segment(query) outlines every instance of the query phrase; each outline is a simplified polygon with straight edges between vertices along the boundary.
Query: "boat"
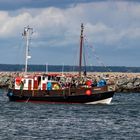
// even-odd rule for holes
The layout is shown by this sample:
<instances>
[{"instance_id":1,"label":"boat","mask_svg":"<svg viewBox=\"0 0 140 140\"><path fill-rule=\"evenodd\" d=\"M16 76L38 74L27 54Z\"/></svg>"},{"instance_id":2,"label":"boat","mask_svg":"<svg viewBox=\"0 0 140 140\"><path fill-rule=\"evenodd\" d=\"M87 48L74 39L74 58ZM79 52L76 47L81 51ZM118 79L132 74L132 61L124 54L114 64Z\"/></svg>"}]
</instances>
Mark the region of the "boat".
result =
<instances>
[{"instance_id":1,"label":"boat","mask_svg":"<svg viewBox=\"0 0 140 140\"><path fill-rule=\"evenodd\" d=\"M93 83L92 79L89 78L91 77L87 77L86 72L82 75L82 62L83 40L83 33L84 27L82 23L81 26L80 43L79 68L79 72L77 75L71 74L65 74L55 73L33 74L28 74L27 71L28 60L30 57L28 52L29 48L29 39L31 38L28 36L32 34L32 30L29 26L24 29L24 33L23 34L25 38L26 36L26 53L25 70L25 74L22 76L17 76L15 79L14 87L13 88L8 90L7 96L9 97L9 101L20 102L36 102L57 103L80 104L110 104L112 99L115 92L115 90L114 85L108 84L107 83L104 79L102 79L95 84Z\"/></svg>"}]
</instances>

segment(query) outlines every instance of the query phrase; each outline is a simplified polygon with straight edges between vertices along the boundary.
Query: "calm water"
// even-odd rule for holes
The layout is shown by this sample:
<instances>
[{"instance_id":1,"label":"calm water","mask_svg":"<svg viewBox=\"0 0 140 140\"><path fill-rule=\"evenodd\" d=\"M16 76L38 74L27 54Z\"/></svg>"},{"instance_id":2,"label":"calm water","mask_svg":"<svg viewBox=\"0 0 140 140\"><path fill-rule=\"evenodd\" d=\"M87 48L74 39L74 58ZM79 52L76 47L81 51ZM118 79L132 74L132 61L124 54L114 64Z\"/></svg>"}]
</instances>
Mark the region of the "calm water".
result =
<instances>
[{"instance_id":1,"label":"calm water","mask_svg":"<svg viewBox=\"0 0 140 140\"><path fill-rule=\"evenodd\" d=\"M102 139L107 140L116 140L120 139L125 140L140 140L140 93L130 94L122 94L120 93L115 95L110 105L87 105L81 104L77 105L49 104L20 103L9 102L7 96L6 98L6 93L0 90L0 139L21 140L54 140L54 139L59 140L98 140Z\"/></svg>"}]
</instances>

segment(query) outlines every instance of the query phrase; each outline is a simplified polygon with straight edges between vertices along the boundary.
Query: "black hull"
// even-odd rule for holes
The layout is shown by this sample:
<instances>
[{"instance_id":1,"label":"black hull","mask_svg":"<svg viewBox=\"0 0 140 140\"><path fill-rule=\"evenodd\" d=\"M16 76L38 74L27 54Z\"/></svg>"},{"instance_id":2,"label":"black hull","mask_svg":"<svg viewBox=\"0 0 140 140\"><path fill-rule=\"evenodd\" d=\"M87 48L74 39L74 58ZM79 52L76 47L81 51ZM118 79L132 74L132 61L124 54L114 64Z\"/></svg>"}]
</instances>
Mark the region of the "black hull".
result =
<instances>
[{"instance_id":1,"label":"black hull","mask_svg":"<svg viewBox=\"0 0 140 140\"><path fill-rule=\"evenodd\" d=\"M67 95L63 96L18 96L16 95L8 96L10 101L21 102L39 102L54 103L76 103L74 104L79 103L91 103L93 104L97 102L98 103L103 103L101 102L108 99L112 99L113 95L114 95L114 91L106 91L108 92L97 93L89 95L73 95L65 96ZM110 103L108 102L102 102L105 103Z\"/></svg>"}]
</instances>

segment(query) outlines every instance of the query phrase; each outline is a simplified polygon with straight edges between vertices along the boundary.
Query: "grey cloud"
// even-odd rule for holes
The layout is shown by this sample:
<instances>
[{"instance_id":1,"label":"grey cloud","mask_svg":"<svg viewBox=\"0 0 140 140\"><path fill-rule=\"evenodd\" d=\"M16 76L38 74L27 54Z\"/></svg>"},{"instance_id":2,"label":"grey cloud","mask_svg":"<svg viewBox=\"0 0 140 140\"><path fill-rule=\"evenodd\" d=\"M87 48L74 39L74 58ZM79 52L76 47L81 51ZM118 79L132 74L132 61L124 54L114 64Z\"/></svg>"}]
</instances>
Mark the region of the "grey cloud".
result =
<instances>
[{"instance_id":1,"label":"grey cloud","mask_svg":"<svg viewBox=\"0 0 140 140\"><path fill-rule=\"evenodd\" d=\"M13 0L14 1L10 0L0 0L0 10L16 10L22 8L41 8L53 6L54 7L65 8L70 6L71 5L75 5L79 3L97 2L99 2L99 1L99 0ZM100 0L100 1L103 1L105 0Z\"/></svg>"}]
</instances>

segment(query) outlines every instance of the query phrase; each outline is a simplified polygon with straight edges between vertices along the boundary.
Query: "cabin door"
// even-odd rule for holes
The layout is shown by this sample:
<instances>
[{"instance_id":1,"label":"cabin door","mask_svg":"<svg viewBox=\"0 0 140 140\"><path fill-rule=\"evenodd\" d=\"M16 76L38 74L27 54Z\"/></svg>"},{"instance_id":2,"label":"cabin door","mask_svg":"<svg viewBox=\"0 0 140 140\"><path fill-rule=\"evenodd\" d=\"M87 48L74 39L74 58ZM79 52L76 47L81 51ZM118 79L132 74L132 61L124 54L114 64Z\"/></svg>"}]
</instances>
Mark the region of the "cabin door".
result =
<instances>
[{"instance_id":1,"label":"cabin door","mask_svg":"<svg viewBox=\"0 0 140 140\"><path fill-rule=\"evenodd\" d=\"M34 89L37 90L38 88L38 81L36 76L34 79Z\"/></svg>"},{"instance_id":2,"label":"cabin door","mask_svg":"<svg viewBox=\"0 0 140 140\"><path fill-rule=\"evenodd\" d=\"M28 90L31 90L32 86L32 80L29 80L28 83Z\"/></svg>"}]
</instances>

